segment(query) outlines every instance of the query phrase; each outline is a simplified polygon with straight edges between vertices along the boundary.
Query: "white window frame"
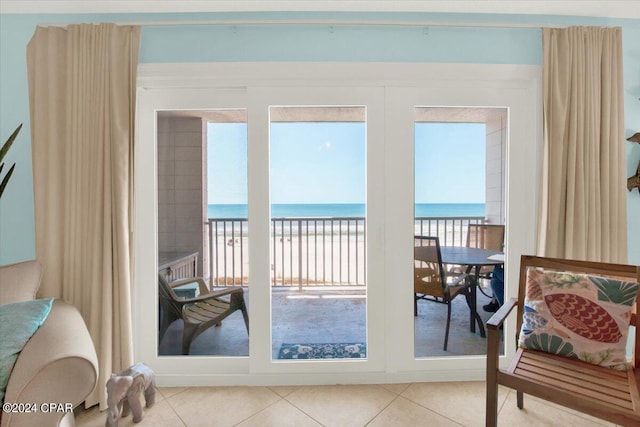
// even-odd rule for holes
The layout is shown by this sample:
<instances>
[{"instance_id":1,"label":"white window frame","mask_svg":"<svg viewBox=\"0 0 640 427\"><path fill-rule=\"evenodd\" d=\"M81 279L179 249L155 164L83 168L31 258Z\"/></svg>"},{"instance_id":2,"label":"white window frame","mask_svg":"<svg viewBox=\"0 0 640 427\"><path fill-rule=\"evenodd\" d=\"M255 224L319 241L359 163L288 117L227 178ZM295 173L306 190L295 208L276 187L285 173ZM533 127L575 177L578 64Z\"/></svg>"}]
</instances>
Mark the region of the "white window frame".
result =
<instances>
[{"instance_id":1,"label":"white window frame","mask_svg":"<svg viewBox=\"0 0 640 427\"><path fill-rule=\"evenodd\" d=\"M135 359L144 361L156 370L159 385L258 385L470 380L484 378L485 356L416 359L413 355L413 312L411 296L413 224L413 111L409 117L404 116L407 106L508 107L510 119L507 150L507 250L506 297L516 295L520 254L535 254L541 150L541 70L539 66L510 65L396 63L326 63L141 64L138 75L137 137L135 164L135 253L133 314ZM249 219L251 228L250 265L252 302L269 296L269 248L268 125L266 105L304 105L310 103L328 105L338 102L359 106L358 92L367 105L368 133L367 158L368 179L367 184L368 244L373 251L368 250L368 359L364 364L341 361L298 363L271 362L270 309L250 303L251 333L250 357L157 357L157 192L155 111L176 109L248 108L249 160ZM515 346L507 339L506 356L501 357L501 363L515 353ZM505 328L505 336L512 336L516 321L512 318ZM338 88L345 96L327 95L325 88ZM380 134L370 136L371 128ZM305 96L315 98L305 103Z\"/></svg>"}]
</instances>

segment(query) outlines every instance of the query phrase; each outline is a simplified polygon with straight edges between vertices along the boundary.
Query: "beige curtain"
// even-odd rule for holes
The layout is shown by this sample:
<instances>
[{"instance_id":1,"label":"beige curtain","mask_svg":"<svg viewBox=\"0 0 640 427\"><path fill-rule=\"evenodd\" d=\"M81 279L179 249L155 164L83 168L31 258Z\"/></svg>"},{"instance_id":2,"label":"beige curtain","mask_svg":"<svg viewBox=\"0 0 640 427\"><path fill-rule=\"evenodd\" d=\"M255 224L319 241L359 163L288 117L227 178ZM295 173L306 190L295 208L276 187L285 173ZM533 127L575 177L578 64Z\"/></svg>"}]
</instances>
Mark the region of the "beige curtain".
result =
<instances>
[{"instance_id":1,"label":"beige curtain","mask_svg":"<svg viewBox=\"0 0 640 427\"><path fill-rule=\"evenodd\" d=\"M59 297L77 306L84 318L94 342L99 362L98 386L85 402L88 407L100 402L101 409L106 408L106 381L112 372L118 372L133 363L131 313L132 257L133 161L135 88L140 32L138 27L125 26L81 24L67 27L38 27L27 49L33 163L37 258L43 265L43 280L39 295Z\"/></svg>"},{"instance_id":2,"label":"beige curtain","mask_svg":"<svg viewBox=\"0 0 640 427\"><path fill-rule=\"evenodd\" d=\"M539 253L547 256L609 262L627 262L627 252L623 92L621 28L572 27L564 29L543 29L544 113L544 148Z\"/></svg>"}]
</instances>

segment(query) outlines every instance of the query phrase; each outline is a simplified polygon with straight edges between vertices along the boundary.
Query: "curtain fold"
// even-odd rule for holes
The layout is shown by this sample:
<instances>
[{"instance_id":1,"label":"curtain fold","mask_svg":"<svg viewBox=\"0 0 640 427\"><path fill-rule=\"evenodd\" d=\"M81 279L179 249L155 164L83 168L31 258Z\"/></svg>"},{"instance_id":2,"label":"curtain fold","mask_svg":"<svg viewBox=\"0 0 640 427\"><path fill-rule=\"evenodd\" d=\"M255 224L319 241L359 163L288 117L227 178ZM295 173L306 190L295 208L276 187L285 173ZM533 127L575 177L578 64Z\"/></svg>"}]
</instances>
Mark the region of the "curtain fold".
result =
<instances>
[{"instance_id":1,"label":"curtain fold","mask_svg":"<svg viewBox=\"0 0 640 427\"><path fill-rule=\"evenodd\" d=\"M594 261L627 263L627 251L623 90L621 28L572 27L564 29L543 28L544 143L542 191L538 251L540 255Z\"/></svg>"},{"instance_id":2,"label":"curtain fold","mask_svg":"<svg viewBox=\"0 0 640 427\"><path fill-rule=\"evenodd\" d=\"M78 307L94 341L99 363L98 385L84 403L89 407L99 402L101 410L106 408L106 382L112 372L119 372L133 363L132 329L131 321L133 173L134 124L136 80L140 34L139 27L108 24L79 24L66 27L38 27L27 48L30 112L31 124L37 257L44 267L39 297L59 297Z\"/></svg>"}]
</instances>

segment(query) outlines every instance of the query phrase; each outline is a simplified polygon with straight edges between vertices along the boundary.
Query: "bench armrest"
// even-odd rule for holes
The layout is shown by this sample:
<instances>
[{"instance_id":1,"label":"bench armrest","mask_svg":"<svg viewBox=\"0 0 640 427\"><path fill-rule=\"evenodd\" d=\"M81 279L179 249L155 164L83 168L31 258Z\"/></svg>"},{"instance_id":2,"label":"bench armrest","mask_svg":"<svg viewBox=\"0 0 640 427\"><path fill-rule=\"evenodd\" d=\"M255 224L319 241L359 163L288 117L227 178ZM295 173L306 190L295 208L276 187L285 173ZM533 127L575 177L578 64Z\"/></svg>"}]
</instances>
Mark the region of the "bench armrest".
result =
<instances>
[{"instance_id":1,"label":"bench armrest","mask_svg":"<svg viewBox=\"0 0 640 427\"><path fill-rule=\"evenodd\" d=\"M513 298L505 302L491 318L487 321L486 325L489 330L491 329L496 330L502 325L510 313L517 305L517 299Z\"/></svg>"},{"instance_id":2,"label":"bench armrest","mask_svg":"<svg viewBox=\"0 0 640 427\"><path fill-rule=\"evenodd\" d=\"M499 335L499 329L513 309L517 306L517 299L513 298L505 302L493 316L486 322L487 330L487 372L490 372L498 368L499 346L500 342Z\"/></svg>"}]
</instances>

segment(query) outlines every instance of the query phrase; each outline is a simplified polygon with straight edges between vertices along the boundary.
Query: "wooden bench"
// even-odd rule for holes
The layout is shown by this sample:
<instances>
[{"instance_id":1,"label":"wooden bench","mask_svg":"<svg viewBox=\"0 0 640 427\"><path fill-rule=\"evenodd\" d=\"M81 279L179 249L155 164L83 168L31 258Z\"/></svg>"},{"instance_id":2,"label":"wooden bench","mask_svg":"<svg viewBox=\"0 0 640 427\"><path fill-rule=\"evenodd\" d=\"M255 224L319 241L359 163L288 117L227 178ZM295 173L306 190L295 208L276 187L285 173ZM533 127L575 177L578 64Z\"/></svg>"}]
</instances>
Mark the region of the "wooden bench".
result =
<instances>
[{"instance_id":1,"label":"wooden bench","mask_svg":"<svg viewBox=\"0 0 640 427\"><path fill-rule=\"evenodd\" d=\"M507 370L499 369L500 328L510 312L517 306L517 332L521 330L524 304L526 273L530 267L611 277L640 283L640 266L634 266L523 256L521 260L519 284L519 298L508 301L487 321L488 335L486 416L486 427L497 426L498 398L498 384L517 390L517 406L523 409L523 394L528 394L623 426L640 426L640 318L637 314L637 302L630 320L635 329L632 364L632 369L625 372L598 366L580 361L546 353L518 348Z\"/></svg>"}]
</instances>

